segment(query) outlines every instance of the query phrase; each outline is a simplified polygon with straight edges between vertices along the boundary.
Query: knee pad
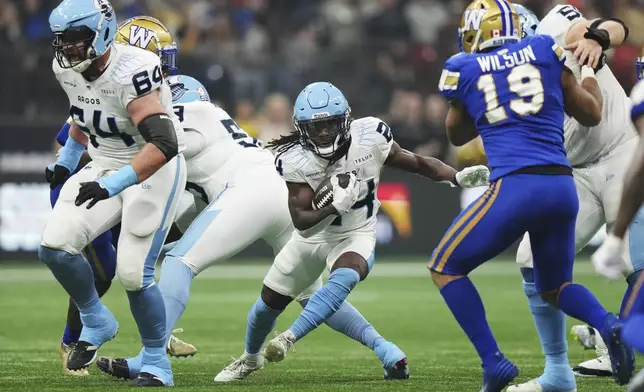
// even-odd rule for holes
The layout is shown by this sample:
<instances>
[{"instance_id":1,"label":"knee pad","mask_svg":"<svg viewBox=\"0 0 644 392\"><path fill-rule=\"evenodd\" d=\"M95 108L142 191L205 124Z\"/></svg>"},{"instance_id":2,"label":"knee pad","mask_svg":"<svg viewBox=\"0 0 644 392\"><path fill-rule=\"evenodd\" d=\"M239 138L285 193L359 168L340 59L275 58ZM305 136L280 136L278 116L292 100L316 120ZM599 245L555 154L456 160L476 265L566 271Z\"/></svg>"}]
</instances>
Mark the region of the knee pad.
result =
<instances>
[{"instance_id":1,"label":"knee pad","mask_svg":"<svg viewBox=\"0 0 644 392\"><path fill-rule=\"evenodd\" d=\"M139 291L143 289L143 267L135 263L122 263L117 265L116 274L119 280L123 286L127 291Z\"/></svg>"},{"instance_id":2,"label":"knee pad","mask_svg":"<svg viewBox=\"0 0 644 392\"><path fill-rule=\"evenodd\" d=\"M520 268L533 268L533 262L529 238L528 235L524 236L519 245L516 256L516 262Z\"/></svg>"},{"instance_id":3,"label":"knee pad","mask_svg":"<svg viewBox=\"0 0 644 392\"><path fill-rule=\"evenodd\" d=\"M74 255L80 254L85 245L75 247L74 243L80 244L82 242L86 242L82 239L74 241L74 238L70 238L69 234L64 230L60 230L60 228L51 227L51 225L46 225L42 235L40 246L52 250L60 250L68 253ZM82 233L77 233L78 235Z\"/></svg>"}]
</instances>

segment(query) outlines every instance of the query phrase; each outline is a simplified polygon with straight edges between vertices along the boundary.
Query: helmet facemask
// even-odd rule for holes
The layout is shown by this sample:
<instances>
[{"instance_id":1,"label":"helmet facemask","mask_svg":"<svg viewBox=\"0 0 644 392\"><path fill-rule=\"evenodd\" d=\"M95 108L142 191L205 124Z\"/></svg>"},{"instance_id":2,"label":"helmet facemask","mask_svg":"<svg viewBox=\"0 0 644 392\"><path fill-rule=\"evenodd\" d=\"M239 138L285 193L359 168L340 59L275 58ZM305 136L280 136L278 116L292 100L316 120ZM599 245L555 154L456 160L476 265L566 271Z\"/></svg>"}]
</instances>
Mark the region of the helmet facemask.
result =
<instances>
[{"instance_id":1,"label":"helmet facemask","mask_svg":"<svg viewBox=\"0 0 644 392\"><path fill-rule=\"evenodd\" d=\"M351 120L350 113L343 114L343 115L318 119L300 121L294 120L294 126L299 133L305 147L324 159L330 159L350 140L350 136L349 132Z\"/></svg>"},{"instance_id":2,"label":"helmet facemask","mask_svg":"<svg viewBox=\"0 0 644 392\"><path fill-rule=\"evenodd\" d=\"M178 52L175 44L174 47L169 47L164 49L156 50L155 52L160 58L163 73L167 76L177 74L178 68L176 65L176 56Z\"/></svg>"},{"instance_id":3,"label":"helmet facemask","mask_svg":"<svg viewBox=\"0 0 644 392\"><path fill-rule=\"evenodd\" d=\"M644 80L644 53L643 56L639 58L638 59L636 62L636 66L637 76L638 80Z\"/></svg>"},{"instance_id":4,"label":"helmet facemask","mask_svg":"<svg viewBox=\"0 0 644 392\"><path fill-rule=\"evenodd\" d=\"M67 28L65 31L54 34L53 48L56 59L61 68L68 69L72 69L78 72L84 72L97 57L93 45L96 38L96 33L91 29L85 26Z\"/></svg>"}]
</instances>

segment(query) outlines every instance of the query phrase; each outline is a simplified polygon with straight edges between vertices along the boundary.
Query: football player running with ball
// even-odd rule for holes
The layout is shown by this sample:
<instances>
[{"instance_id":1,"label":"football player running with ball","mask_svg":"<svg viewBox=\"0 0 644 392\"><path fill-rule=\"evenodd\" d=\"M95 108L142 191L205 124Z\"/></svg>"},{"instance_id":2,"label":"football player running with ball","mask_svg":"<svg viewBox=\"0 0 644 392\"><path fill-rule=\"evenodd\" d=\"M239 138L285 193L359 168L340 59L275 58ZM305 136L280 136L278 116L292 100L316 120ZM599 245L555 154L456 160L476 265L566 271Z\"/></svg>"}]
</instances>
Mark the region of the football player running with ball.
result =
<instances>
[{"instance_id":1,"label":"football player running with ball","mask_svg":"<svg viewBox=\"0 0 644 392\"><path fill-rule=\"evenodd\" d=\"M259 369L263 363L261 349L267 336L274 328L277 318L291 301L315 282L326 267L331 273L328 282L312 296L293 325L266 345L264 356L270 362L280 362L296 342L333 316L343 305L349 294L361 280L366 278L374 263L376 215L380 204L376 196L380 173L384 165L395 167L455 186L472 187L487 183L489 171L486 167L472 167L459 172L436 159L418 156L401 148L393 139L392 132L386 123L374 117L352 119L349 105L341 91L330 83L318 82L307 86L296 99L293 119L296 132L273 141L270 145L278 151L275 161L277 170L286 182L288 190L288 207L296 231L277 256L264 281L260 296L248 315L245 351L241 357L248 363L257 364L254 368L244 368L246 373ZM400 358L400 350L390 350L390 346L382 345L374 351L384 350L385 378L408 378L407 358ZM229 377L238 371L234 362L216 377Z\"/></svg>"},{"instance_id":2,"label":"football player running with ball","mask_svg":"<svg viewBox=\"0 0 644 392\"><path fill-rule=\"evenodd\" d=\"M533 281L535 295L573 317L585 321L599 330L607 343L613 364L613 374L619 384L627 383L634 369L634 355L621 341L622 322L604 309L591 292L581 285L572 282L576 221L579 205L570 163L567 158L564 142L564 110L586 127L596 127L602 120L603 98L593 68L586 65L581 68L581 86L565 64L566 54L551 36L535 35L522 38L519 15L515 7L506 0L475 0L464 11L460 29L460 39L463 52L452 57L446 63L440 83L441 93L450 103L446 124L449 140L456 145L463 145L480 135L486 150L489 165L492 169L489 189L457 217L433 253L429 266L433 279L450 310L478 352L483 368L483 392L501 392L518 374L518 368L503 355L488 325L482 300L468 275L480 265L500 254L527 232L534 257Z\"/></svg>"},{"instance_id":3,"label":"football player running with ball","mask_svg":"<svg viewBox=\"0 0 644 392\"><path fill-rule=\"evenodd\" d=\"M136 321L144 348L141 371L134 383L140 386L173 385L173 378L169 360L166 354L165 314L162 294L154 280L155 262L177 210L177 202L186 181L185 161L181 153L184 147L182 127L172 110L171 93L163 78L159 56L139 48L113 43L117 30L116 16L108 0L65 0L50 14L50 27L55 36L53 69L56 77L69 98L72 122L67 140L53 169L52 185L62 182L76 168L86 146L92 161L66 181L44 229L39 252L40 259L47 265L79 309L83 330L66 363L71 371L86 368L95 360L100 346L112 338L118 331L118 323L110 311L101 302L95 288L92 269L81 253L82 249L104 231L121 222L122 228L118 244L116 275L126 289L132 313Z\"/></svg>"},{"instance_id":4,"label":"football player running with ball","mask_svg":"<svg viewBox=\"0 0 644 392\"><path fill-rule=\"evenodd\" d=\"M522 28L525 35L543 34L553 37L557 44L568 49L565 65L572 71L579 83L582 79L581 66L587 64L596 70L596 78L603 97L602 120L597 126L586 127L569 115L564 119L564 134L567 156L571 164L579 201L579 208L575 228L575 253L580 252L605 223L610 231L615 222L625 172L637 145L637 136L630 119L630 103L628 97L605 62L604 50L620 45L628 35L628 30L621 21L599 19L592 21L586 20L576 8L570 5L556 5L541 22L523 6L515 5L522 19ZM543 391L569 392L576 390L576 383L567 358L566 325L565 314L542 299L536 291L530 237L526 234L520 244L516 258L524 279L524 288L546 358L544 374L537 379L508 389L513 392L534 392ZM585 345L596 347L600 357L583 363L574 368L574 372L584 375L612 375L611 362L600 332L589 326L573 326L573 331ZM632 287L644 266L644 257L634 242L634 248L626 249L624 257L629 261L629 267L624 273L628 286L624 298L628 298ZM644 233L644 225L636 224L630 228L633 238L641 238ZM590 338L595 342L591 346Z\"/></svg>"}]
</instances>

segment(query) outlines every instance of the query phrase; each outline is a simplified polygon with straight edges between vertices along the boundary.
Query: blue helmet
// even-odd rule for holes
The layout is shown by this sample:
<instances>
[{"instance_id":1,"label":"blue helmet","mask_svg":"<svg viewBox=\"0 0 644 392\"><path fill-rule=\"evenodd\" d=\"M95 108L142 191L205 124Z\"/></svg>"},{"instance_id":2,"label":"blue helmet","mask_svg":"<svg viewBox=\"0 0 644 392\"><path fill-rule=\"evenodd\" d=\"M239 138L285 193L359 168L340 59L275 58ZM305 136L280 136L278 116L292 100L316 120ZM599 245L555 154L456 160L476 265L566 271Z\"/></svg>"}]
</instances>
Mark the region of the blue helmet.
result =
<instances>
[{"instance_id":1,"label":"blue helmet","mask_svg":"<svg viewBox=\"0 0 644 392\"><path fill-rule=\"evenodd\" d=\"M536 35L536 31L538 26L540 22L538 18L534 13L524 6L520 4L513 4L513 5L519 14L521 24L522 34L522 38L529 36Z\"/></svg>"},{"instance_id":2,"label":"blue helmet","mask_svg":"<svg viewBox=\"0 0 644 392\"><path fill-rule=\"evenodd\" d=\"M167 78L167 83L169 84L172 94L173 104L183 104L196 101L211 102L209 95L205 87L200 82L193 78L185 75L174 75Z\"/></svg>"},{"instance_id":3,"label":"blue helmet","mask_svg":"<svg viewBox=\"0 0 644 392\"><path fill-rule=\"evenodd\" d=\"M350 136L351 110L346 99L341 91L331 83L325 82L316 82L306 86L298 96L295 103L293 120L295 128L300 135L304 147L312 151L317 155L326 159L334 158L337 152L350 141Z\"/></svg>"},{"instance_id":4,"label":"blue helmet","mask_svg":"<svg viewBox=\"0 0 644 392\"><path fill-rule=\"evenodd\" d=\"M78 72L84 72L93 61L106 53L114 39L117 29L116 17L113 9L108 0L63 0L61 4L53 10L49 18L50 27L55 36L53 44L55 57L61 67L66 69L71 68Z\"/></svg>"}]
</instances>

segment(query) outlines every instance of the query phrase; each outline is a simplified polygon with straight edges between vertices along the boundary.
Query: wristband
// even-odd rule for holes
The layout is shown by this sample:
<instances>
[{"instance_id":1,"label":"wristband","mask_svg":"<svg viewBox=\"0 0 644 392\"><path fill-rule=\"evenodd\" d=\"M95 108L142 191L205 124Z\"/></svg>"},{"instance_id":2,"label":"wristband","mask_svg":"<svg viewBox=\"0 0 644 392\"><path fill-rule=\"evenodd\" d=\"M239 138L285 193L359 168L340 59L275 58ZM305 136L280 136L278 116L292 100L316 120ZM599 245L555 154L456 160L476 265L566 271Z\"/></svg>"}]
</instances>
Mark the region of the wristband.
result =
<instances>
[{"instance_id":1,"label":"wristband","mask_svg":"<svg viewBox=\"0 0 644 392\"><path fill-rule=\"evenodd\" d=\"M75 140L69 136L64 146L59 150L59 156L56 164L62 166L66 168L72 173L77 167L83 154L87 148L83 144L79 143Z\"/></svg>"},{"instance_id":2,"label":"wristband","mask_svg":"<svg viewBox=\"0 0 644 392\"><path fill-rule=\"evenodd\" d=\"M581 69L581 75L582 83L585 79L590 78L597 80L596 79L595 71L590 66L584 65L583 65Z\"/></svg>"},{"instance_id":3,"label":"wristband","mask_svg":"<svg viewBox=\"0 0 644 392\"><path fill-rule=\"evenodd\" d=\"M109 196L111 197L121 192L130 186L135 185L138 181L137 174L131 165L127 165L115 172L105 177L98 181L101 186L108 191Z\"/></svg>"},{"instance_id":4,"label":"wristband","mask_svg":"<svg viewBox=\"0 0 644 392\"><path fill-rule=\"evenodd\" d=\"M611 43L610 36L607 30L603 29L595 28L591 26L585 34L583 38L594 40L601 45L603 52L610 48Z\"/></svg>"}]
</instances>

